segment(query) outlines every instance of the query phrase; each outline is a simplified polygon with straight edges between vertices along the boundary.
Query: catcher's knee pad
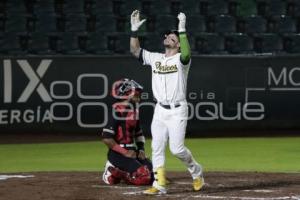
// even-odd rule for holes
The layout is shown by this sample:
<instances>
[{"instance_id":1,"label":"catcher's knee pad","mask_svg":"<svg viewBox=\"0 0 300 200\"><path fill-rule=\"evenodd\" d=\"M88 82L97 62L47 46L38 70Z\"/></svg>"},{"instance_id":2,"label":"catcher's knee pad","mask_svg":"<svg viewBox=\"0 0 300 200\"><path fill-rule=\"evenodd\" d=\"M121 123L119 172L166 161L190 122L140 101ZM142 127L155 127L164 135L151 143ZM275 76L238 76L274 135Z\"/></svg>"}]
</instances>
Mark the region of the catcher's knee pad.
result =
<instances>
[{"instance_id":1,"label":"catcher's knee pad","mask_svg":"<svg viewBox=\"0 0 300 200\"><path fill-rule=\"evenodd\" d=\"M113 175L110 171L109 168L114 168L114 166L108 161L107 160L104 171L102 175L102 179L106 184L110 185L119 183L121 180L121 179L114 176Z\"/></svg>"},{"instance_id":2,"label":"catcher's knee pad","mask_svg":"<svg viewBox=\"0 0 300 200\"><path fill-rule=\"evenodd\" d=\"M151 173L148 168L148 167L144 165L144 166L139 167L136 171L136 172L133 173L131 177L131 183L135 185L147 185L151 184Z\"/></svg>"}]
</instances>

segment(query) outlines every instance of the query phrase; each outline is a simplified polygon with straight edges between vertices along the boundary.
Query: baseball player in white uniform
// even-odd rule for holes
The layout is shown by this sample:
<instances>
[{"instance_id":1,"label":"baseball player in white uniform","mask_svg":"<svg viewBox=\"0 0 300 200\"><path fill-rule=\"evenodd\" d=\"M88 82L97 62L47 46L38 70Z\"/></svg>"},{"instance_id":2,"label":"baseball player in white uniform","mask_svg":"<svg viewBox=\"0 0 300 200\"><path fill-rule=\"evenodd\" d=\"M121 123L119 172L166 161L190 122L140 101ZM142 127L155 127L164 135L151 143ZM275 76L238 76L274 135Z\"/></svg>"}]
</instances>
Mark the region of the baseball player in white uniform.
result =
<instances>
[{"instance_id":1,"label":"baseball player in white uniform","mask_svg":"<svg viewBox=\"0 0 300 200\"><path fill-rule=\"evenodd\" d=\"M168 140L170 151L185 164L193 179L193 190L198 191L204 186L204 181L202 171L202 167L196 162L191 153L184 145L188 113L188 109L186 99L187 77L191 63L191 58L190 47L187 38L185 26L186 21L186 17L184 13L178 13L179 22L178 27L178 31L170 31L166 33L163 43L165 47L165 53L158 53L150 52L140 47L137 32L139 28L147 19L140 20L139 10L135 10L131 15L131 28L130 49L131 53L145 65L150 65L152 69L152 88L154 96L157 101L151 126L152 138L152 159L155 178L152 187L144 191L145 194L163 194L167 193L166 187L165 168L165 150Z\"/></svg>"}]
</instances>

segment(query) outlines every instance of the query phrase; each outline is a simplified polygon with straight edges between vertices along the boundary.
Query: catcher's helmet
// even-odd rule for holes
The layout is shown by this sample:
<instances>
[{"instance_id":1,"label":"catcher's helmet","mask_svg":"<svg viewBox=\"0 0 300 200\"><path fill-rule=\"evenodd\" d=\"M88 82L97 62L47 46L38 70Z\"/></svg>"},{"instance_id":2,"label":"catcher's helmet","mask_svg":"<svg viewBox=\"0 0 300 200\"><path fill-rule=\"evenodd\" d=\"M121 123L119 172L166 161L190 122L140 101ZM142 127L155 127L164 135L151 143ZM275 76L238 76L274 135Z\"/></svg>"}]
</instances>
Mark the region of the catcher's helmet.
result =
<instances>
[{"instance_id":1,"label":"catcher's helmet","mask_svg":"<svg viewBox=\"0 0 300 200\"><path fill-rule=\"evenodd\" d=\"M122 79L117 81L113 84L112 89L112 96L117 99L127 99L133 96L137 93L141 93L143 89L143 86L142 86L138 83L136 81L125 78Z\"/></svg>"}]
</instances>

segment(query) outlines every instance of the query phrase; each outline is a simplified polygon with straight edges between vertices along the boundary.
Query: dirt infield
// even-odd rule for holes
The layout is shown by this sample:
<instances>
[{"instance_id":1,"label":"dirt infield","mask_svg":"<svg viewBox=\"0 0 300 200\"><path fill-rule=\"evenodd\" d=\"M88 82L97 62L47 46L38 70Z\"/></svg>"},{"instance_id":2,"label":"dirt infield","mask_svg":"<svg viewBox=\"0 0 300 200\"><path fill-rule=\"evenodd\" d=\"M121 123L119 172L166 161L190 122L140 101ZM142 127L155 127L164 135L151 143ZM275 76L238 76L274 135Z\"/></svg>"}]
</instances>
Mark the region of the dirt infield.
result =
<instances>
[{"instance_id":1,"label":"dirt infield","mask_svg":"<svg viewBox=\"0 0 300 200\"><path fill-rule=\"evenodd\" d=\"M170 199L188 200L197 199L208 200L213 199L256 200L300 200L300 173L295 174L281 173L233 173L211 172L205 173L205 178L206 184L201 192L192 192L191 179L188 173L184 173L174 172L167 175L171 182L168 186L168 194L161 196L146 196L141 193L147 187L138 187L121 184L110 186L106 185L101 181L101 172L49 172L4 174L0 172L0 200L99 200L148 200L161 199L165 200ZM82 138L82 135L46 134L0 134L0 143L5 144L56 142L93 141L97 141L99 136L95 135L88 135Z\"/></svg>"},{"instance_id":2,"label":"dirt infield","mask_svg":"<svg viewBox=\"0 0 300 200\"><path fill-rule=\"evenodd\" d=\"M182 199L186 200L197 199L223 199L262 200L271 200L300 199L300 174L268 173L232 173L210 172L205 174L206 184L201 192L193 192L191 186L191 179L187 173L177 173L179 172L168 173L168 177L171 181L168 187L168 194L156 197L143 195L141 191L147 187L141 187L129 186L121 183L117 185L111 186L105 185L101 180L101 173L91 172L42 172L38 173L6 174L4 175L22 175L22 177L13 177L9 178L0 173L0 199L11 200L42 200L129 200L146 200L161 199L165 200L170 199Z\"/></svg>"}]
</instances>

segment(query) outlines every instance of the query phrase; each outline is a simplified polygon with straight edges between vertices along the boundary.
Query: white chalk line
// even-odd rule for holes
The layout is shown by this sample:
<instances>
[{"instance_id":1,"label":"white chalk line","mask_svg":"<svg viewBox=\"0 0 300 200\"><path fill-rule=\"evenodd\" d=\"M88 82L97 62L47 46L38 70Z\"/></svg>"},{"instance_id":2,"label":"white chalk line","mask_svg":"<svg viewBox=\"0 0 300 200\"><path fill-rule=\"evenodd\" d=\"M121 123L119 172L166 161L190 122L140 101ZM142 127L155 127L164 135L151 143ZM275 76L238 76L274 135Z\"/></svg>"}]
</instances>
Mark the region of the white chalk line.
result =
<instances>
[{"instance_id":1,"label":"white chalk line","mask_svg":"<svg viewBox=\"0 0 300 200\"><path fill-rule=\"evenodd\" d=\"M177 182L174 184L183 185L191 185L193 183L189 182ZM172 184L172 183L171 182L171 184Z\"/></svg>"},{"instance_id":2,"label":"white chalk line","mask_svg":"<svg viewBox=\"0 0 300 200\"><path fill-rule=\"evenodd\" d=\"M256 190L242 190L246 192L251 192L264 193L270 193L274 192L274 190L260 189Z\"/></svg>"},{"instance_id":3,"label":"white chalk line","mask_svg":"<svg viewBox=\"0 0 300 200\"><path fill-rule=\"evenodd\" d=\"M92 185L93 188L107 188L122 189L136 189L139 187L135 186L122 186L108 185Z\"/></svg>"},{"instance_id":4,"label":"white chalk line","mask_svg":"<svg viewBox=\"0 0 300 200\"><path fill-rule=\"evenodd\" d=\"M35 176L33 175L0 175L0 180L6 180L12 178L31 178Z\"/></svg>"}]
</instances>

